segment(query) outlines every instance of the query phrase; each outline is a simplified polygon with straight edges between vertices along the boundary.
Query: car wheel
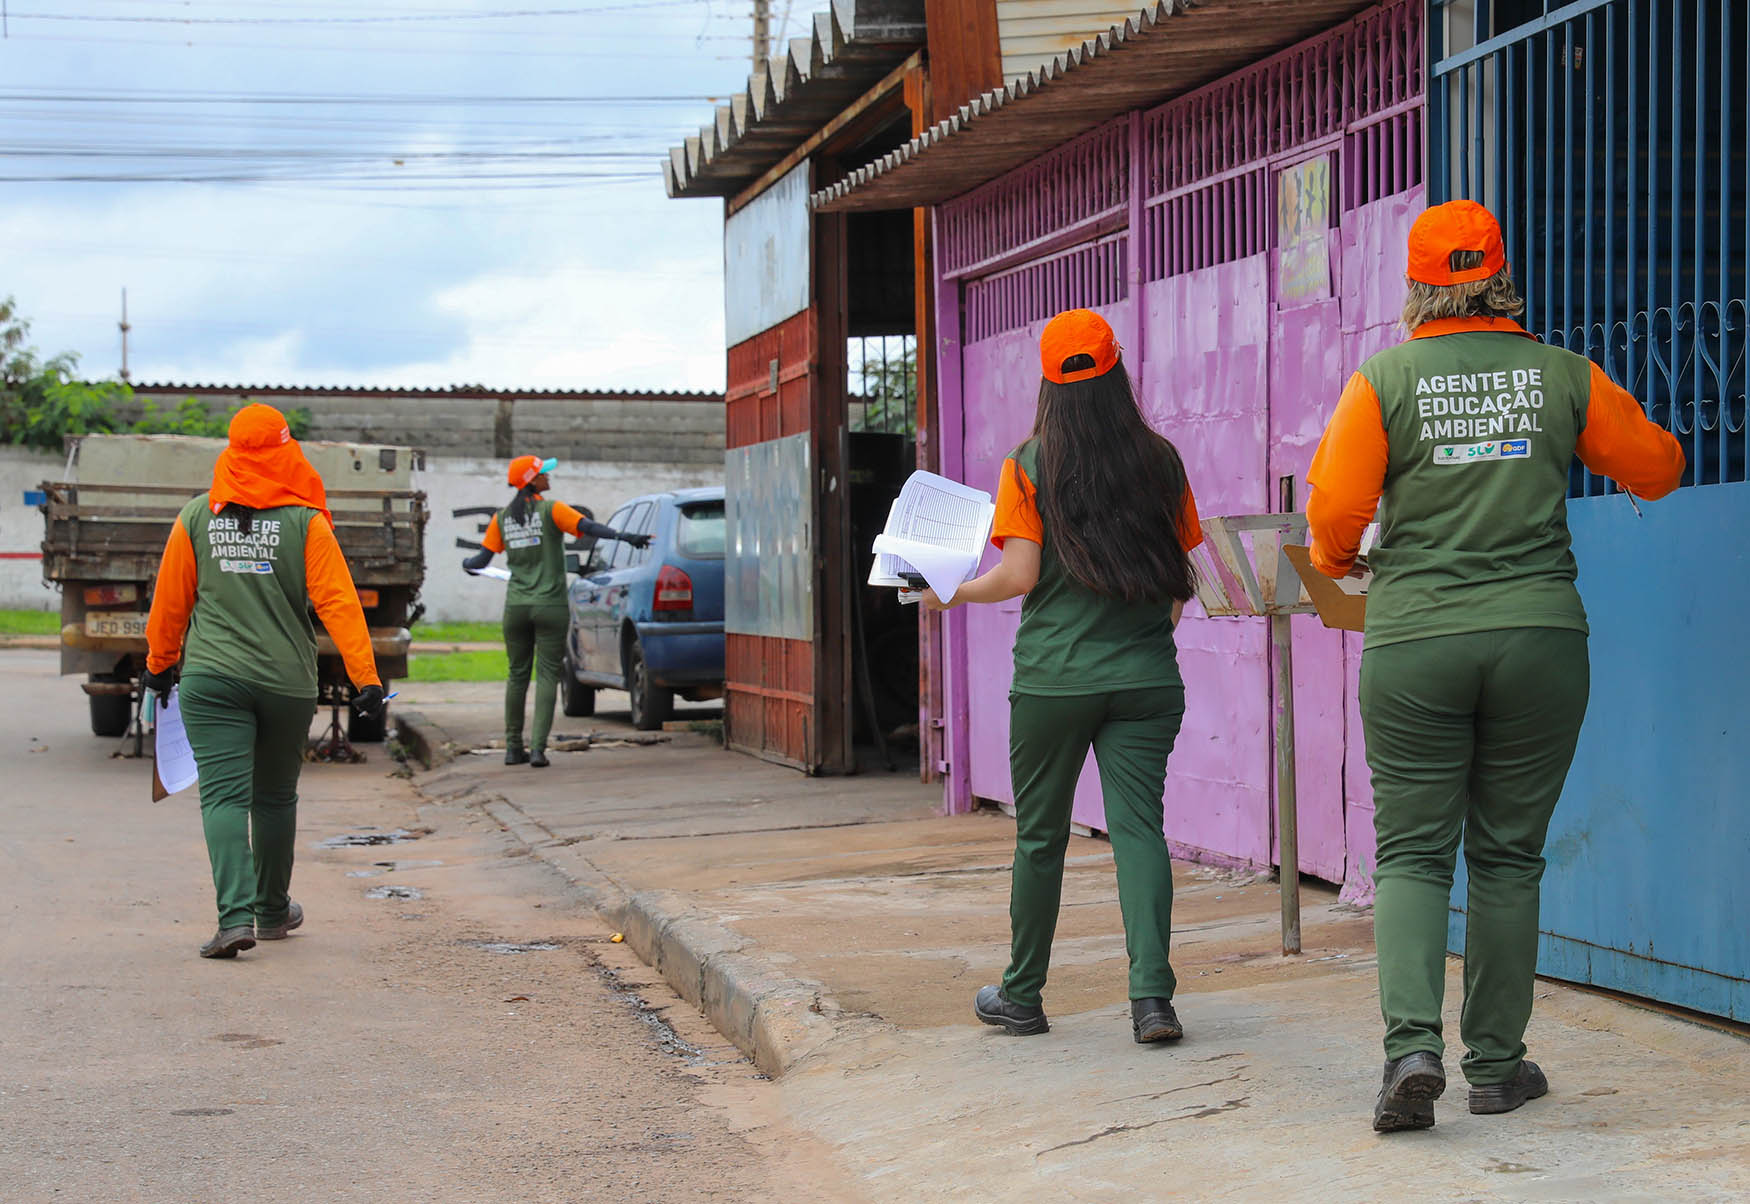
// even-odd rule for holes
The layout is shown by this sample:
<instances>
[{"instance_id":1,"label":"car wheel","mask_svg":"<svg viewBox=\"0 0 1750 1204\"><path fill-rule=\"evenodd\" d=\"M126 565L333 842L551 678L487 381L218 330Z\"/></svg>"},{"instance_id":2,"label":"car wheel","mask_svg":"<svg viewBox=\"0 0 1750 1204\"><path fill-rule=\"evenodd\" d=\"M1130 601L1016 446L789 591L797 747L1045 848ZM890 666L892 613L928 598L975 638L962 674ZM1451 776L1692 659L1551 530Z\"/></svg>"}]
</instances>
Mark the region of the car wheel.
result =
<instances>
[{"instance_id":1,"label":"car wheel","mask_svg":"<svg viewBox=\"0 0 1750 1204\"><path fill-rule=\"evenodd\" d=\"M562 660L561 703L563 714L570 717L594 716L596 705L596 689L581 683L576 679L575 670L568 652Z\"/></svg>"},{"instance_id":2,"label":"car wheel","mask_svg":"<svg viewBox=\"0 0 1750 1204\"><path fill-rule=\"evenodd\" d=\"M127 694L93 694L88 697L91 728L94 735L100 737L119 737L127 734L133 720L133 699ZM129 681L124 675L91 673L87 679L92 682L115 683Z\"/></svg>"},{"instance_id":3,"label":"car wheel","mask_svg":"<svg viewBox=\"0 0 1750 1204\"><path fill-rule=\"evenodd\" d=\"M674 695L672 690L651 683L640 642L634 640L628 649L626 678L631 704L631 718L635 728L646 731L659 729L673 714Z\"/></svg>"}]
</instances>

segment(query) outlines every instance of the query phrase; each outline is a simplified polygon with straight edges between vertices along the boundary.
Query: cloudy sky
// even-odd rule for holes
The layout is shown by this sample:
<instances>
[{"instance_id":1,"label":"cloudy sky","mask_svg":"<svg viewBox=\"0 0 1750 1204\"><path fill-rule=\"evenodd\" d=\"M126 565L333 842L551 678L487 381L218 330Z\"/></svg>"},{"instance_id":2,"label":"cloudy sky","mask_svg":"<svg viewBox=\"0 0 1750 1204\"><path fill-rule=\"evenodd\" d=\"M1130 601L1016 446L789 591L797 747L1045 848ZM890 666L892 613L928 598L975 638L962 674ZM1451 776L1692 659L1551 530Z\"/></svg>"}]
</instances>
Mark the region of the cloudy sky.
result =
<instances>
[{"instance_id":1,"label":"cloudy sky","mask_svg":"<svg viewBox=\"0 0 1750 1204\"><path fill-rule=\"evenodd\" d=\"M500 0L8 0L0 44L0 297L14 296L42 352L78 351L93 378L118 371L120 291L128 289L134 381L659 389L723 387L720 204L666 199L659 170L667 148L708 120L713 104L743 85L749 69L752 0L584 0L513 7ZM773 13L799 35L819 2L774 0Z\"/></svg>"}]
</instances>

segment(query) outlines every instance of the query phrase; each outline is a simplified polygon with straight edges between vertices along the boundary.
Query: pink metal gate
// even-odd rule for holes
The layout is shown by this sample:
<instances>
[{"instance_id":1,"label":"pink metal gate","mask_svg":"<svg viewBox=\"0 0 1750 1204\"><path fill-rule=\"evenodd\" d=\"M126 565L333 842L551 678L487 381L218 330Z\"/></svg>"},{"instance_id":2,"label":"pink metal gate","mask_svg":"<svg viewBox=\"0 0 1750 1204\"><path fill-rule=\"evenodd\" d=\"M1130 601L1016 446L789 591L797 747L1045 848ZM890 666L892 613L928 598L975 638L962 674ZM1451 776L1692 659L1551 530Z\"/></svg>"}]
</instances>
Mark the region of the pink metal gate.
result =
<instances>
[{"instance_id":1,"label":"pink metal gate","mask_svg":"<svg viewBox=\"0 0 1750 1204\"><path fill-rule=\"evenodd\" d=\"M970 483L994 490L1002 458L1029 433L1038 383L1036 340L1045 320L1060 309L1083 304L1106 314L1120 335L1147 417L1181 448L1204 514L1253 513L1304 504L1304 475L1323 423L1350 370L1368 353L1395 340L1407 226L1421 206L1423 58L1420 0L1394 0L1297 47L1157 109L1121 118L950 204L938 213L943 423L961 436L944 463ZM1180 628L1189 710L1167 781L1167 832L1178 850L1208 861L1265 866L1273 861L1269 640L1263 622L1196 618ZM1368 893L1372 850L1370 795L1353 701L1360 648L1306 620L1295 631L1301 869ZM963 809L976 798L1011 801L1007 763L1007 685L1019 604L955 612L949 630L950 806ZM1083 775L1074 818L1094 829L1105 826L1092 764Z\"/></svg>"}]
</instances>

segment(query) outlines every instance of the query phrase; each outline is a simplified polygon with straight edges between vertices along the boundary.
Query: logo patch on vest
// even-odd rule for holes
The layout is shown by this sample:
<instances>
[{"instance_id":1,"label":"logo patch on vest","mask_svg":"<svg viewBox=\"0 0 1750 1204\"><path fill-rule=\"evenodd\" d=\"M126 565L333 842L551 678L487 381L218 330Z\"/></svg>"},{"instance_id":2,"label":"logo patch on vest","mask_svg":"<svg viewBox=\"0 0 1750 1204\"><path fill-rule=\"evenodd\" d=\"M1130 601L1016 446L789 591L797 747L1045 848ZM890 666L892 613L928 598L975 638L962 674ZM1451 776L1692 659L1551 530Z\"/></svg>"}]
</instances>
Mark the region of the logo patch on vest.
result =
<instances>
[{"instance_id":1,"label":"logo patch on vest","mask_svg":"<svg viewBox=\"0 0 1750 1204\"><path fill-rule=\"evenodd\" d=\"M1531 439L1511 439L1504 440L1464 444L1440 444L1433 449L1431 462L1438 465L1462 465L1530 457Z\"/></svg>"},{"instance_id":2,"label":"logo patch on vest","mask_svg":"<svg viewBox=\"0 0 1750 1204\"><path fill-rule=\"evenodd\" d=\"M272 574L275 570L271 561L255 561L228 559L221 559L219 563L221 570L226 573L255 574Z\"/></svg>"}]
</instances>

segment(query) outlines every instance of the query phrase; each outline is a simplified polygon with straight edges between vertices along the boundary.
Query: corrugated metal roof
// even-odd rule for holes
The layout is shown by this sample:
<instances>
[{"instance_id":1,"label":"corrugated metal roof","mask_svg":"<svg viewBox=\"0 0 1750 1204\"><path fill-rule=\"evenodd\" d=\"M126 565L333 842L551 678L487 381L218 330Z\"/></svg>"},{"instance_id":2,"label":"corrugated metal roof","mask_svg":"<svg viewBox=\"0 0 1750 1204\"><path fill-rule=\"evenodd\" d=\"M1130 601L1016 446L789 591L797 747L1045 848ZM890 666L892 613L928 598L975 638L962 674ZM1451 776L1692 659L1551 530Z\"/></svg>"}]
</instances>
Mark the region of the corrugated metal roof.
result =
<instances>
[{"instance_id":1,"label":"corrugated metal roof","mask_svg":"<svg viewBox=\"0 0 1750 1204\"><path fill-rule=\"evenodd\" d=\"M1378 0L1153 0L1132 18L996 91L985 93L900 148L812 196L814 208L831 211L895 209L937 204L965 193L1031 160L1038 155L1131 110L1154 106L1279 52L1372 6Z\"/></svg>"},{"instance_id":2,"label":"corrugated metal roof","mask_svg":"<svg viewBox=\"0 0 1750 1204\"><path fill-rule=\"evenodd\" d=\"M834 0L829 9L814 16L811 37L794 39L763 68L749 76L746 91L716 110L715 120L674 148L664 166L668 195L678 197L733 196L758 178L925 43L924 0Z\"/></svg>"},{"instance_id":3,"label":"corrugated metal roof","mask_svg":"<svg viewBox=\"0 0 1750 1204\"><path fill-rule=\"evenodd\" d=\"M414 399L598 401L654 401L722 404L724 396L721 392L695 391L493 389L468 386L421 388L403 388L376 386L316 386L144 382L131 385L134 395L162 396L167 395L201 396L226 395L261 397L277 396L394 397Z\"/></svg>"}]
</instances>

